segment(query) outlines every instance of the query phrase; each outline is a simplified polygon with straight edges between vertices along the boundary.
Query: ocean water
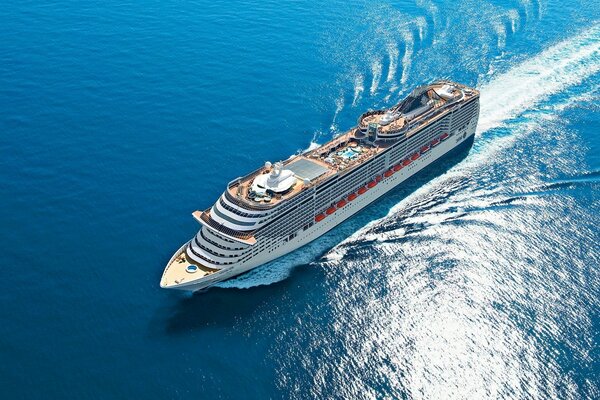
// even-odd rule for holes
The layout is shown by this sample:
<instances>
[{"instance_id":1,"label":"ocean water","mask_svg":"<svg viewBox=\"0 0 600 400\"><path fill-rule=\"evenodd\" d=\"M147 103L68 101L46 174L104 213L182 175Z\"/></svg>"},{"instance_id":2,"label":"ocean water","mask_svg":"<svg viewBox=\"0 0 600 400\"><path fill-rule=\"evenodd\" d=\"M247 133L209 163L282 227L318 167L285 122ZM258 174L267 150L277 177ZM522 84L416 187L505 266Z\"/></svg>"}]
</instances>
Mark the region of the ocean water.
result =
<instances>
[{"instance_id":1,"label":"ocean water","mask_svg":"<svg viewBox=\"0 0 600 400\"><path fill-rule=\"evenodd\" d=\"M407 398L600 399L600 9L594 0L375 1L203 1L91 2L22 0L5 3L0 13L0 399L75 398ZM473 148L433 166L323 237L299 251L199 295L160 290L161 271L173 252L199 229L189 213L210 206L228 182L269 160L276 161L324 142L355 123L362 110L392 105L417 85L439 78L449 78L481 89L481 115Z\"/></svg>"}]
</instances>

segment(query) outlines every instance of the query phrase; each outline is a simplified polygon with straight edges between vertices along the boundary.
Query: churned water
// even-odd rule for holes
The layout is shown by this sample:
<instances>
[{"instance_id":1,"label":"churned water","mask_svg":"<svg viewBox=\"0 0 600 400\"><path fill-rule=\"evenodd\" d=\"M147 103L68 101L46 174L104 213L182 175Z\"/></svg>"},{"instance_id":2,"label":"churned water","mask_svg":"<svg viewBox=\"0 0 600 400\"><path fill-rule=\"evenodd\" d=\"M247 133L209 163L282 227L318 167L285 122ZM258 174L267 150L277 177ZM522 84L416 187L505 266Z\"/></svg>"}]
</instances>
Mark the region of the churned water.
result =
<instances>
[{"instance_id":1,"label":"churned water","mask_svg":"<svg viewBox=\"0 0 600 400\"><path fill-rule=\"evenodd\" d=\"M0 278L0 397L5 398L485 398L600 398L600 115L600 9L595 1L560 2L555 0L359 2L325 1L213 1L83 2L26 0L4 4L0 13ZM481 89L481 115L473 149L440 162L307 247L198 296L161 290L158 284L166 260L199 229L189 213L211 206L229 181L269 161L276 161L322 143L353 125L362 110L393 105L415 86L439 78L449 78Z\"/></svg>"}]
</instances>

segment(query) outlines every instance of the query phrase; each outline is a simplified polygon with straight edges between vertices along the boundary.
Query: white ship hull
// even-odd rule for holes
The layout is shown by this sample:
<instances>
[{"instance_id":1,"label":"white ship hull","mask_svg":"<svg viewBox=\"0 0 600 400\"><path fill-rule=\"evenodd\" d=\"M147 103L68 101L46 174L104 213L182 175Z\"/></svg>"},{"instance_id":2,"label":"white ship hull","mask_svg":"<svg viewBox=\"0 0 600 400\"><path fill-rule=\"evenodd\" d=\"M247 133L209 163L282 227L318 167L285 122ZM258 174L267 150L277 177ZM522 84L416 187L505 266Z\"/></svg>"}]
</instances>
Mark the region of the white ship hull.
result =
<instances>
[{"instance_id":1,"label":"white ship hull","mask_svg":"<svg viewBox=\"0 0 600 400\"><path fill-rule=\"evenodd\" d=\"M472 139L475 132L476 124L471 124L465 133L458 135L452 135L422 155L408 166L384 179L364 194L349 202L321 221L312 225L308 229L299 231L296 237L270 251L264 251L243 262L227 266L219 271L196 280L191 278L171 288L189 291L195 291L205 289L218 283L244 273L259 266L267 263L287 254L307 244L323 235L406 180L445 155L460 145ZM173 257L180 255L189 243L188 241Z\"/></svg>"}]
</instances>

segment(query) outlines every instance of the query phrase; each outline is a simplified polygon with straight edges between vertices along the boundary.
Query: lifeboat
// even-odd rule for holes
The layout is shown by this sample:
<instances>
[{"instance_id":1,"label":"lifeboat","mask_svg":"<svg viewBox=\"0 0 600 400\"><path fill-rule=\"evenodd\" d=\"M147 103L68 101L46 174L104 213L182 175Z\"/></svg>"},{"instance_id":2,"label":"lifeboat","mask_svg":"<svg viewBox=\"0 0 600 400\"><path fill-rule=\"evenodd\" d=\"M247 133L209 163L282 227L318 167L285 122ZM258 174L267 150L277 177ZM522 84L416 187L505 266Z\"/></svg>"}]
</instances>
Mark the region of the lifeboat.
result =
<instances>
[{"instance_id":1,"label":"lifeboat","mask_svg":"<svg viewBox=\"0 0 600 400\"><path fill-rule=\"evenodd\" d=\"M400 164L396 165L393 168L394 171L396 172L402 169L404 167Z\"/></svg>"},{"instance_id":2,"label":"lifeboat","mask_svg":"<svg viewBox=\"0 0 600 400\"><path fill-rule=\"evenodd\" d=\"M372 181L368 183L367 186L368 188L372 188L376 186L377 184L377 182L376 181Z\"/></svg>"},{"instance_id":3,"label":"lifeboat","mask_svg":"<svg viewBox=\"0 0 600 400\"><path fill-rule=\"evenodd\" d=\"M368 188L362 187L358 190L358 194L361 195L365 193L366 193L367 189Z\"/></svg>"},{"instance_id":4,"label":"lifeboat","mask_svg":"<svg viewBox=\"0 0 600 400\"><path fill-rule=\"evenodd\" d=\"M391 174L392 176L394 172L393 170L389 170L384 173L384 177L386 177L386 178L391 176Z\"/></svg>"},{"instance_id":5,"label":"lifeboat","mask_svg":"<svg viewBox=\"0 0 600 400\"><path fill-rule=\"evenodd\" d=\"M333 207L331 207L326 210L326 214L329 215L333 214L336 210L336 208L332 206Z\"/></svg>"},{"instance_id":6,"label":"lifeboat","mask_svg":"<svg viewBox=\"0 0 600 400\"><path fill-rule=\"evenodd\" d=\"M428 145L424 146L421 149L421 153L424 153L430 150L430 146Z\"/></svg>"},{"instance_id":7,"label":"lifeboat","mask_svg":"<svg viewBox=\"0 0 600 400\"><path fill-rule=\"evenodd\" d=\"M347 204L346 200L343 199L341 200L335 205L339 208L341 208Z\"/></svg>"},{"instance_id":8,"label":"lifeboat","mask_svg":"<svg viewBox=\"0 0 600 400\"><path fill-rule=\"evenodd\" d=\"M317 214L319 215L315 216L315 221L318 222L322 221L326 216L323 214Z\"/></svg>"},{"instance_id":9,"label":"lifeboat","mask_svg":"<svg viewBox=\"0 0 600 400\"><path fill-rule=\"evenodd\" d=\"M411 156L411 160L413 161L417 160L420 156L420 154L418 153L416 153Z\"/></svg>"},{"instance_id":10,"label":"lifeboat","mask_svg":"<svg viewBox=\"0 0 600 400\"><path fill-rule=\"evenodd\" d=\"M408 166L411 162L411 160L409 159L405 159L402 164L404 166Z\"/></svg>"},{"instance_id":11,"label":"lifeboat","mask_svg":"<svg viewBox=\"0 0 600 400\"><path fill-rule=\"evenodd\" d=\"M355 193L353 193L348 196L348 201L352 201L357 198L357 194Z\"/></svg>"},{"instance_id":12,"label":"lifeboat","mask_svg":"<svg viewBox=\"0 0 600 400\"><path fill-rule=\"evenodd\" d=\"M383 178L381 175L377 175L379 176L376 176L375 180L376 182L380 182Z\"/></svg>"},{"instance_id":13,"label":"lifeboat","mask_svg":"<svg viewBox=\"0 0 600 400\"><path fill-rule=\"evenodd\" d=\"M442 141L447 139L449 135L447 134L449 133L445 133L441 135L440 138Z\"/></svg>"},{"instance_id":14,"label":"lifeboat","mask_svg":"<svg viewBox=\"0 0 600 400\"><path fill-rule=\"evenodd\" d=\"M435 139L431 142L431 146L433 147L437 146L440 142L440 140L441 139L437 138Z\"/></svg>"}]
</instances>

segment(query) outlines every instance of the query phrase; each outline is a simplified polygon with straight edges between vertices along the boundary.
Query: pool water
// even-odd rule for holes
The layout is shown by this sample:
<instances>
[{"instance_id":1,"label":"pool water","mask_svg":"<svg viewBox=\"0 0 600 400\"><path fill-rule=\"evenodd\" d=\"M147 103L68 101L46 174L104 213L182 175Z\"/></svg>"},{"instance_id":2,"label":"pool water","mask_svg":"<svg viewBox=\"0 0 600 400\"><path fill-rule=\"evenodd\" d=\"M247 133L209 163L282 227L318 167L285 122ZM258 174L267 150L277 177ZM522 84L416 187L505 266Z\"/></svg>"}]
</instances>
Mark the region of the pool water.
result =
<instances>
[{"instance_id":1,"label":"pool water","mask_svg":"<svg viewBox=\"0 0 600 400\"><path fill-rule=\"evenodd\" d=\"M357 152L356 152L349 148L348 148L343 151L339 153L338 154L342 157L348 159L352 159L356 157L358 155Z\"/></svg>"}]
</instances>

